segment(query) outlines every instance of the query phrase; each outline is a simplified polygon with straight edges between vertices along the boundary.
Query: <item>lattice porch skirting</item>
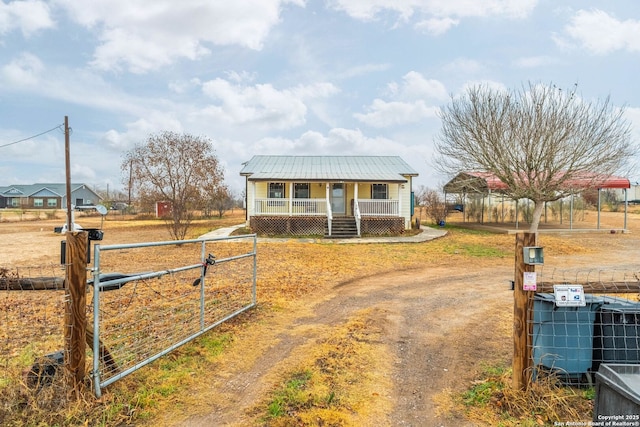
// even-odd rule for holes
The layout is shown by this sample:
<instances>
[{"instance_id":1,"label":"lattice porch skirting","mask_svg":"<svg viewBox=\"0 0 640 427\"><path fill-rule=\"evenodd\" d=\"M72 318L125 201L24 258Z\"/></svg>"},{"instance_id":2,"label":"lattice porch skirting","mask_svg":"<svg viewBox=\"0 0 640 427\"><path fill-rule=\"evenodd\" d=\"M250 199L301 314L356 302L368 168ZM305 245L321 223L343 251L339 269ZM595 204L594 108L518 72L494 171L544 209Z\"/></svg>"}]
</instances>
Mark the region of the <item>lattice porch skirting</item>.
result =
<instances>
[{"instance_id":1,"label":"lattice porch skirting","mask_svg":"<svg viewBox=\"0 0 640 427\"><path fill-rule=\"evenodd\" d=\"M300 235L324 235L327 225L327 220L325 217L311 216L306 217L302 216L290 217L284 216L257 216L250 219L250 227L252 232L265 236L289 235L293 236ZM364 217L361 221L361 233L367 235L400 235L404 233L404 219L399 217Z\"/></svg>"},{"instance_id":2,"label":"lattice porch skirting","mask_svg":"<svg viewBox=\"0 0 640 427\"><path fill-rule=\"evenodd\" d=\"M361 234L368 235L398 235L403 234L405 230L404 225L404 219L399 217L363 217L361 221Z\"/></svg>"},{"instance_id":3,"label":"lattice porch skirting","mask_svg":"<svg viewBox=\"0 0 640 427\"><path fill-rule=\"evenodd\" d=\"M250 219L250 227L253 232L264 236L275 235L324 235L327 222L326 217L312 216L307 217L303 216L290 217L284 216L257 216Z\"/></svg>"}]
</instances>

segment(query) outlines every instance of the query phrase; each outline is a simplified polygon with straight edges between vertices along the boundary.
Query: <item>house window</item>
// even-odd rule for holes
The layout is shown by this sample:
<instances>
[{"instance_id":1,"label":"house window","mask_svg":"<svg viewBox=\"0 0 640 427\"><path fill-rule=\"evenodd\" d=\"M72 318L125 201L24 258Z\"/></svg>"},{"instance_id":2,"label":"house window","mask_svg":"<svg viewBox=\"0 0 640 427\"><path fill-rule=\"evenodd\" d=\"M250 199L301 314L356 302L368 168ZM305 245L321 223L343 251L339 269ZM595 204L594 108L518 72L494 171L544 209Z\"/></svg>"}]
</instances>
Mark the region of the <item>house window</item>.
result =
<instances>
[{"instance_id":1,"label":"house window","mask_svg":"<svg viewBox=\"0 0 640 427\"><path fill-rule=\"evenodd\" d=\"M285 188L284 183L277 183L271 182L273 183L269 183L269 192L268 197L271 198L284 198L285 196Z\"/></svg>"},{"instance_id":2,"label":"house window","mask_svg":"<svg viewBox=\"0 0 640 427\"><path fill-rule=\"evenodd\" d=\"M294 186L294 198L310 198L310 184L308 183L295 183Z\"/></svg>"},{"instance_id":3,"label":"house window","mask_svg":"<svg viewBox=\"0 0 640 427\"><path fill-rule=\"evenodd\" d=\"M11 198L9 204L13 207L18 207L19 205L19 199L17 198Z\"/></svg>"},{"instance_id":4,"label":"house window","mask_svg":"<svg viewBox=\"0 0 640 427\"><path fill-rule=\"evenodd\" d=\"M386 184L372 184L372 199L387 199L388 197L388 185Z\"/></svg>"},{"instance_id":5,"label":"house window","mask_svg":"<svg viewBox=\"0 0 640 427\"><path fill-rule=\"evenodd\" d=\"M34 203L34 207L42 207L44 206L43 199L39 198L34 198L33 203Z\"/></svg>"},{"instance_id":6,"label":"house window","mask_svg":"<svg viewBox=\"0 0 640 427\"><path fill-rule=\"evenodd\" d=\"M57 199L53 198L49 198L48 200L47 198L47 206L51 208L57 207Z\"/></svg>"}]
</instances>

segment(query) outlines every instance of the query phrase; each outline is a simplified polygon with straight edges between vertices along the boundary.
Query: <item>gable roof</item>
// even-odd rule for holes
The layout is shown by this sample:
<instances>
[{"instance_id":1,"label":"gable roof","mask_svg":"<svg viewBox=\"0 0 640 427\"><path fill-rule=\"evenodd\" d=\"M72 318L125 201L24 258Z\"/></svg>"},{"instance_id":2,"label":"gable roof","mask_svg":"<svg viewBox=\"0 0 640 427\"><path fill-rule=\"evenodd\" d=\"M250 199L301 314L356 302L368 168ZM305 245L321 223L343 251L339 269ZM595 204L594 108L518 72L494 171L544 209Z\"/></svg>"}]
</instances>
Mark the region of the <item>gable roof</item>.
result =
<instances>
[{"instance_id":1,"label":"gable roof","mask_svg":"<svg viewBox=\"0 0 640 427\"><path fill-rule=\"evenodd\" d=\"M20 185L0 186L0 196L9 197L45 197L49 196L60 197L65 197L66 193L66 184L62 183L35 183L37 184ZM85 184L79 183L71 183L71 189L72 193L78 190L85 189L91 192L101 199L99 195L94 192L90 187Z\"/></svg>"},{"instance_id":2,"label":"gable roof","mask_svg":"<svg viewBox=\"0 0 640 427\"><path fill-rule=\"evenodd\" d=\"M239 174L253 181L279 180L300 181L310 182L315 181L364 181L407 182L407 176L418 176L418 173L398 156L279 156L257 155L247 162Z\"/></svg>"}]
</instances>

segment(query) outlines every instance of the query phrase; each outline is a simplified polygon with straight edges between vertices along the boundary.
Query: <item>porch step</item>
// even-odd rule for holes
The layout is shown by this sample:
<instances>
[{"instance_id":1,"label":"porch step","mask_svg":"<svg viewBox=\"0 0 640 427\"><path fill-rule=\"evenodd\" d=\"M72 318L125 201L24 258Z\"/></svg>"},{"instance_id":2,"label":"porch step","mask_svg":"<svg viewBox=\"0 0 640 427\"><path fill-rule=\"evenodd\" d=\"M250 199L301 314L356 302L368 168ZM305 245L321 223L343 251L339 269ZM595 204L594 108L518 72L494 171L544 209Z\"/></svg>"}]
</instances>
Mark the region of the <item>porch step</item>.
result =
<instances>
[{"instance_id":1,"label":"porch step","mask_svg":"<svg viewBox=\"0 0 640 427\"><path fill-rule=\"evenodd\" d=\"M328 229L325 229L325 238L352 238L358 236L357 231L356 223L354 217L346 217L334 217L332 221L332 233L329 237L329 233Z\"/></svg>"}]
</instances>

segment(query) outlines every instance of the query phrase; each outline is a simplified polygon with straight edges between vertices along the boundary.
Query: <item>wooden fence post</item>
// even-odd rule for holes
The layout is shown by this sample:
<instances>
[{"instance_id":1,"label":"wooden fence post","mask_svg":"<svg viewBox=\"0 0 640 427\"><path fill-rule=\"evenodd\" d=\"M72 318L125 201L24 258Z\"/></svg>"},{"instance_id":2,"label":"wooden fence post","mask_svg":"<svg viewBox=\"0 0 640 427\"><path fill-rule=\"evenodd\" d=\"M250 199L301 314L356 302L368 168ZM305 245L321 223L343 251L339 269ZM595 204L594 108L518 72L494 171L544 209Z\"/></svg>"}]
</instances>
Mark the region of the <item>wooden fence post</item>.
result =
<instances>
[{"instance_id":1,"label":"wooden fence post","mask_svg":"<svg viewBox=\"0 0 640 427\"><path fill-rule=\"evenodd\" d=\"M513 387L517 390L521 390L526 389L530 376L532 364L531 355L532 314L533 300L533 291L525 291L523 288L524 276L524 272L535 272L535 266L524 264L524 257L523 248L529 246L536 246L537 233L516 233L515 258L514 297L514 311L513 336L514 342L513 365Z\"/></svg>"},{"instance_id":2,"label":"wooden fence post","mask_svg":"<svg viewBox=\"0 0 640 427\"><path fill-rule=\"evenodd\" d=\"M65 347L64 358L67 375L76 392L80 390L85 377L86 339L86 279L88 232L66 232L66 294L67 298L65 306Z\"/></svg>"}]
</instances>

